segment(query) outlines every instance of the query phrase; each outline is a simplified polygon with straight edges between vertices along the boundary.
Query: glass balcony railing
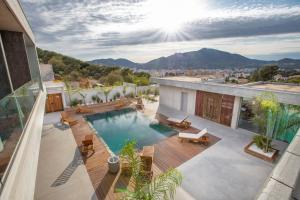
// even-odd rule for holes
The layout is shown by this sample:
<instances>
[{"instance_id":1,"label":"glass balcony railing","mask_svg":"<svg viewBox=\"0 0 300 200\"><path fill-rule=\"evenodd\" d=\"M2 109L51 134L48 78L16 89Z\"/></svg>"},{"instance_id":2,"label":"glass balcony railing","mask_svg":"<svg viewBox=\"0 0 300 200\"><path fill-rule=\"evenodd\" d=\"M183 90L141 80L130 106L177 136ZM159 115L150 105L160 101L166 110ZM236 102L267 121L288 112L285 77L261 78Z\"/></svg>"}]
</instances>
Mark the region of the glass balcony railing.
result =
<instances>
[{"instance_id":1,"label":"glass balcony railing","mask_svg":"<svg viewBox=\"0 0 300 200\"><path fill-rule=\"evenodd\" d=\"M0 100L0 173L1 183L5 182L5 174L9 171L8 168L9 163L20 139L22 135L22 132L28 120L36 99L40 91L40 87L38 83L34 81L30 81L15 91L11 94L5 97Z\"/></svg>"}]
</instances>

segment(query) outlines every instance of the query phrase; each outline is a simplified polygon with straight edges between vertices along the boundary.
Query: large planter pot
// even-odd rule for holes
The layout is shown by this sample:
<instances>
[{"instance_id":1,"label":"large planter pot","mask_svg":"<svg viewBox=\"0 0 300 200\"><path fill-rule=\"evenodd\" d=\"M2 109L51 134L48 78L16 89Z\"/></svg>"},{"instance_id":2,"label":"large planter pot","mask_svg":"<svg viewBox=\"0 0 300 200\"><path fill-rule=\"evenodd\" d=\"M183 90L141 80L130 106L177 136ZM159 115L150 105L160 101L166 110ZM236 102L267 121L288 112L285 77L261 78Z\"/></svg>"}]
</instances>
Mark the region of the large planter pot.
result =
<instances>
[{"instance_id":1,"label":"large planter pot","mask_svg":"<svg viewBox=\"0 0 300 200\"><path fill-rule=\"evenodd\" d=\"M119 171L120 165L120 160L118 156L111 156L110 158L109 156L107 163L108 161L109 172L112 173L117 173Z\"/></svg>"},{"instance_id":2,"label":"large planter pot","mask_svg":"<svg viewBox=\"0 0 300 200\"><path fill-rule=\"evenodd\" d=\"M245 147L244 150L247 153L258 158L271 162L274 162L276 159L278 155L279 150L272 148L271 147L271 151L266 153L262 149L258 148L254 142L253 141Z\"/></svg>"}]
</instances>

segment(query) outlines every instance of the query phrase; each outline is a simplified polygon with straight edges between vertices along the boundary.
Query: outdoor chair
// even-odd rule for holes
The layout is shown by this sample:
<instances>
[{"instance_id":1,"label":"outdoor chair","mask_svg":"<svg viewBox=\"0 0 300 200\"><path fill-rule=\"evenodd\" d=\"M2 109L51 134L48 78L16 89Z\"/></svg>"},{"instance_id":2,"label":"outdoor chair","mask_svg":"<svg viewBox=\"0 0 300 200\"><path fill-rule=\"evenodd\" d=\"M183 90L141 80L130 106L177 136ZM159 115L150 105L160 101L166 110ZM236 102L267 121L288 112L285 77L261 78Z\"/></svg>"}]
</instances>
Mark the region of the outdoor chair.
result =
<instances>
[{"instance_id":1,"label":"outdoor chair","mask_svg":"<svg viewBox=\"0 0 300 200\"><path fill-rule=\"evenodd\" d=\"M76 109L76 113L78 114L93 113L93 110L89 108L81 107L83 106L78 106Z\"/></svg>"},{"instance_id":2,"label":"outdoor chair","mask_svg":"<svg viewBox=\"0 0 300 200\"><path fill-rule=\"evenodd\" d=\"M71 126L72 126L78 123L78 120L75 119L71 117L70 118L66 112L61 112L61 120L62 124L67 124Z\"/></svg>"},{"instance_id":3,"label":"outdoor chair","mask_svg":"<svg viewBox=\"0 0 300 200\"><path fill-rule=\"evenodd\" d=\"M195 142L199 142L204 144L207 145L209 144L209 137L204 135L207 133L207 129L206 128L202 130L196 134L192 133L186 133L180 132L178 136L179 140L180 138L183 143L183 140L189 140Z\"/></svg>"},{"instance_id":4,"label":"outdoor chair","mask_svg":"<svg viewBox=\"0 0 300 200\"><path fill-rule=\"evenodd\" d=\"M115 109L120 109L124 107L125 106L127 105L125 104L124 100L118 100L118 102L114 105Z\"/></svg>"},{"instance_id":5,"label":"outdoor chair","mask_svg":"<svg viewBox=\"0 0 300 200\"><path fill-rule=\"evenodd\" d=\"M142 110L144 109L144 106L142 98L138 98L137 101L136 108Z\"/></svg>"},{"instance_id":6,"label":"outdoor chair","mask_svg":"<svg viewBox=\"0 0 300 200\"><path fill-rule=\"evenodd\" d=\"M85 139L83 140L82 141L81 152L84 153L88 153L89 149L90 150L94 151L94 145L93 140L94 134L87 134L89 135L85 135Z\"/></svg>"},{"instance_id":7,"label":"outdoor chair","mask_svg":"<svg viewBox=\"0 0 300 200\"><path fill-rule=\"evenodd\" d=\"M167 121L172 125L174 125L180 128L187 129L191 127L191 122L187 121L187 118L190 116L186 116L186 117L182 119L174 118L168 118Z\"/></svg>"},{"instance_id":8,"label":"outdoor chair","mask_svg":"<svg viewBox=\"0 0 300 200\"><path fill-rule=\"evenodd\" d=\"M147 181L151 181L151 180L153 176L152 166L154 157L154 150L155 152L154 146L144 146L140 156L142 165L141 168L141 174L145 179Z\"/></svg>"}]
</instances>

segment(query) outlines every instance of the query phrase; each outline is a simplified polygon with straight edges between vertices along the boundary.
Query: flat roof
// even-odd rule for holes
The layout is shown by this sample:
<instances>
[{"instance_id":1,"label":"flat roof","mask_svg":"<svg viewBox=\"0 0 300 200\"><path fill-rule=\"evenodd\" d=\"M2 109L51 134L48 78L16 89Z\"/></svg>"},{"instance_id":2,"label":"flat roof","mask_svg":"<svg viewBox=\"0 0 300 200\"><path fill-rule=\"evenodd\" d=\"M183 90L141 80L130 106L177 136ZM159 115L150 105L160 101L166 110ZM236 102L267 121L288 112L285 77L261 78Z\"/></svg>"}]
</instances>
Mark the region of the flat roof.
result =
<instances>
[{"instance_id":1,"label":"flat roof","mask_svg":"<svg viewBox=\"0 0 300 200\"><path fill-rule=\"evenodd\" d=\"M263 83L249 84L248 87L256 88L261 89L281 91L286 91L291 92L300 93L300 85L296 84L292 84L278 83L271 83L267 82L269 83Z\"/></svg>"},{"instance_id":2,"label":"flat roof","mask_svg":"<svg viewBox=\"0 0 300 200\"><path fill-rule=\"evenodd\" d=\"M165 77L162 79L170 80L181 81L196 82L202 82L202 79L200 78L195 77L179 76L175 76L173 77Z\"/></svg>"},{"instance_id":3,"label":"flat roof","mask_svg":"<svg viewBox=\"0 0 300 200\"><path fill-rule=\"evenodd\" d=\"M240 85L227 84L205 81L198 81L192 77L184 77L179 77L151 78L152 81L162 85L181 88L193 90L198 90L216 93L229 95L248 98L253 98L259 96L263 92L273 92L278 98L279 102L296 105L300 105L300 85L296 84L277 83L263 82L258 82Z\"/></svg>"}]
</instances>

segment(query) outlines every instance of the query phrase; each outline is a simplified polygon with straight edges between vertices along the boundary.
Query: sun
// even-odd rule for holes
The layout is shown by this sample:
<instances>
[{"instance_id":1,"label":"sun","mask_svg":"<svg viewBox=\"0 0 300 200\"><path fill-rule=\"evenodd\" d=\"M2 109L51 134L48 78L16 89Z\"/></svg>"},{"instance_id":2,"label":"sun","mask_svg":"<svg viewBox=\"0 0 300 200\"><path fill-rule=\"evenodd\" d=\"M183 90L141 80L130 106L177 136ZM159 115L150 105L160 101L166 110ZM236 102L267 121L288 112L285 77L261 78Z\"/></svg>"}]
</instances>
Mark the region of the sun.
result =
<instances>
[{"instance_id":1,"label":"sun","mask_svg":"<svg viewBox=\"0 0 300 200\"><path fill-rule=\"evenodd\" d=\"M158 28L164 32L169 33L174 33L179 32L183 25L196 19L201 17L201 16L205 10L207 4L202 0L173 0L149 0L146 5L146 22L152 27Z\"/></svg>"}]
</instances>

